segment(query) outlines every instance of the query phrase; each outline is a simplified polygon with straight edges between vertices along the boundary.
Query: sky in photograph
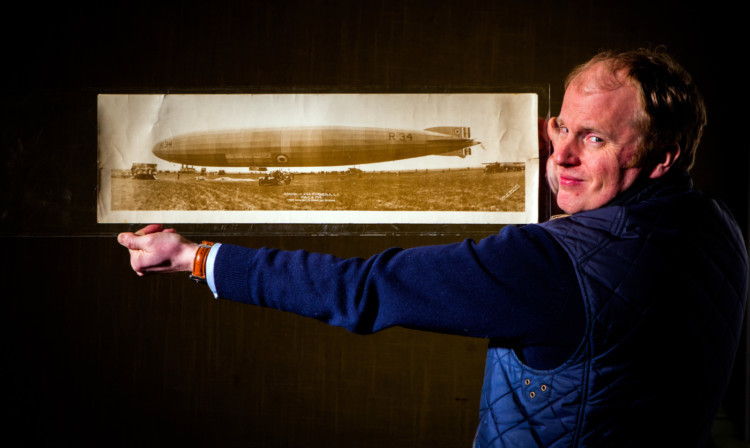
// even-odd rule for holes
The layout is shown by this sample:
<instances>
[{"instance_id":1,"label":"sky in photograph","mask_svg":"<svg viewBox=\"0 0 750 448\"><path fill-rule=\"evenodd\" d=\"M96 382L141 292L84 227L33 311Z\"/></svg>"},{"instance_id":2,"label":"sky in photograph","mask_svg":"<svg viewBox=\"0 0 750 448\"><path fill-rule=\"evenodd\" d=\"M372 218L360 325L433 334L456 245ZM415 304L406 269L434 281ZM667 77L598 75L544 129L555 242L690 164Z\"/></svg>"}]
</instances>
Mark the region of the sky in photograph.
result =
<instances>
[{"instance_id":1,"label":"sky in photograph","mask_svg":"<svg viewBox=\"0 0 750 448\"><path fill-rule=\"evenodd\" d=\"M102 170L128 169L135 163L156 163L159 170L176 170L181 166L158 158L151 152L155 144L168 138L195 132L265 128L323 126L375 127L417 130L440 126L470 127L472 138L482 143L472 148L472 155L467 157L428 156L391 162L356 165L361 170L403 170L475 167L494 162L518 162L537 157L537 124L538 107L536 94L480 94L215 94L163 95L98 95L99 165ZM293 171L347 170L351 165L338 167L301 168L289 167ZM240 168L221 168L228 172L248 172L248 167Z\"/></svg>"}]
</instances>

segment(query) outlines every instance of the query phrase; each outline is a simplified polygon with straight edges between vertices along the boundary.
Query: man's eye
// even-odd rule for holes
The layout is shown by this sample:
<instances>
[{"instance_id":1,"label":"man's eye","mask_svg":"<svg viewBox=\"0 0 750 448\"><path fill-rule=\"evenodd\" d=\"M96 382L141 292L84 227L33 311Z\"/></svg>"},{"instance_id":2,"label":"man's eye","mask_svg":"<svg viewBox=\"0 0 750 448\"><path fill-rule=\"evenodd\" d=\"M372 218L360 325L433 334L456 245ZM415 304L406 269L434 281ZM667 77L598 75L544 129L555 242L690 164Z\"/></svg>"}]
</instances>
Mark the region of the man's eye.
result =
<instances>
[{"instance_id":1,"label":"man's eye","mask_svg":"<svg viewBox=\"0 0 750 448\"><path fill-rule=\"evenodd\" d=\"M561 126L563 125L559 126L558 125L558 129L561 134L566 134L566 136L569 132L568 128L565 126Z\"/></svg>"},{"instance_id":2,"label":"man's eye","mask_svg":"<svg viewBox=\"0 0 750 448\"><path fill-rule=\"evenodd\" d=\"M591 143L599 144L604 143L604 140L601 138L597 136L589 136L589 138L588 138Z\"/></svg>"}]
</instances>

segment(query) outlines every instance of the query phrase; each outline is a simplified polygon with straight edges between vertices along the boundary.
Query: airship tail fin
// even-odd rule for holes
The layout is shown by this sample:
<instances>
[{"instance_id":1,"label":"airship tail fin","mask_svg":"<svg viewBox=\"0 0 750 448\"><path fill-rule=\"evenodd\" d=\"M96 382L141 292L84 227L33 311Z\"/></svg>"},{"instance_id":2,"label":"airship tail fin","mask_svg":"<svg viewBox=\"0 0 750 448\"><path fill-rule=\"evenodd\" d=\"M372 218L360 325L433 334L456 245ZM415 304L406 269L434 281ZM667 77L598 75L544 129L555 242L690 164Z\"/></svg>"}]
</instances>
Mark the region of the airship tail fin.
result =
<instances>
[{"instance_id":1,"label":"airship tail fin","mask_svg":"<svg viewBox=\"0 0 750 448\"><path fill-rule=\"evenodd\" d=\"M457 127L445 126L443 127L435 127L424 129L427 131L439 133L448 135L453 136L458 138L471 139L470 131L470 127Z\"/></svg>"}]
</instances>

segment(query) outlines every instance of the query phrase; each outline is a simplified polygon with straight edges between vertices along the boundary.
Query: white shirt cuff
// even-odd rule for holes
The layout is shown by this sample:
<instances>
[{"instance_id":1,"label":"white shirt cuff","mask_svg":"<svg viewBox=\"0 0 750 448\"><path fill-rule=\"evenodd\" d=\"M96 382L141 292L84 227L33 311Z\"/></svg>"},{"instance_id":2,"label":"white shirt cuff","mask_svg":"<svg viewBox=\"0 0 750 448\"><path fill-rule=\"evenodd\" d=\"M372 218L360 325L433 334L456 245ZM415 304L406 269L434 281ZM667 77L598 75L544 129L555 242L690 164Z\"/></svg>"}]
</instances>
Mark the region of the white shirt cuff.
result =
<instances>
[{"instance_id":1,"label":"white shirt cuff","mask_svg":"<svg viewBox=\"0 0 750 448\"><path fill-rule=\"evenodd\" d=\"M218 295L215 284L214 279L213 271L215 259L218 252L218 250L221 245L220 243L215 243L211 248L207 257L206 262L206 278L208 285L210 289L214 295L214 297L218 299Z\"/></svg>"}]
</instances>

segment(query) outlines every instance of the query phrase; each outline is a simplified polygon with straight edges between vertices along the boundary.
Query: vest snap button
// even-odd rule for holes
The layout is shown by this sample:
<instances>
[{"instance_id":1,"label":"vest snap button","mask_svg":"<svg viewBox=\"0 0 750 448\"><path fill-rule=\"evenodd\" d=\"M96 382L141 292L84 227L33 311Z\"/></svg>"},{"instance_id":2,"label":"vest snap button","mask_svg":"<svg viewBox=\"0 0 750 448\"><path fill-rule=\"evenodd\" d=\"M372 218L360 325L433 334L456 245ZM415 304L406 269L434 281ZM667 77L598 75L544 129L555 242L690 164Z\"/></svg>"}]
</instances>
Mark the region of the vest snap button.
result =
<instances>
[{"instance_id":1,"label":"vest snap button","mask_svg":"<svg viewBox=\"0 0 750 448\"><path fill-rule=\"evenodd\" d=\"M541 391L543 391L543 392L547 390L547 385L541 385Z\"/></svg>"},{"instance_id":2,"label":"vest snap button","mask_svg":"<svg viewBox=\"0 0 750 448\"><path fill-rule=\"evenodd\" d=\"M531 396L529 397L533 399L535 396L536 395L535 392L531 391L529 395Z\"/></svg>"},{"instance_id":3,"label":"vest snap button","mask_svg":"<svg viewBox=\"0 0 750 448\"><path fill-rule=\"evenodd\" d=\"M530 379L525 379L524 384L528 386L529 384L530 386Z\"/></svg>"}]
</instances>

